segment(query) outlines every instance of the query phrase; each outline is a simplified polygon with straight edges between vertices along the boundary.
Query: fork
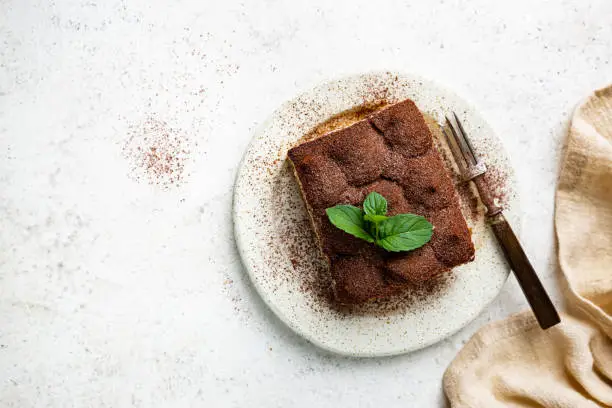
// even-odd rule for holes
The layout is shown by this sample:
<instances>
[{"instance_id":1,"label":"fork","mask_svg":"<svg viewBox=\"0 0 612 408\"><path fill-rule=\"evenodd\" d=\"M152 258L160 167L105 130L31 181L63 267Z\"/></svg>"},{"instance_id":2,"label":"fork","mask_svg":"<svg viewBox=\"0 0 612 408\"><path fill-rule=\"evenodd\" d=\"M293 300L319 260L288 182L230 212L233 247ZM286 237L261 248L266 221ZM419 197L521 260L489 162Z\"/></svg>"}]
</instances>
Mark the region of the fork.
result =
<instances>
[{"instance_id":1,"label":"fork","mask_svg":"<svg viewBox=\"0 0 612 408\"><path fill-rule=\"evenodd\" d=\"M541 328L545 330L559 323L560 319L554 306L523 249L516 235L503 214L503 209L497 204L487 181L487 169L485 164L477 155L457 115L453 112L456 127L452 124L448 117L445 117L447 126L450 130L450 134L443 125L442 129L453 156L459 168L465 182L472 181L476 186L482 202L487 209L487 219L508 262L515 275L522 290Z\"/></svg>"}]
</instances>

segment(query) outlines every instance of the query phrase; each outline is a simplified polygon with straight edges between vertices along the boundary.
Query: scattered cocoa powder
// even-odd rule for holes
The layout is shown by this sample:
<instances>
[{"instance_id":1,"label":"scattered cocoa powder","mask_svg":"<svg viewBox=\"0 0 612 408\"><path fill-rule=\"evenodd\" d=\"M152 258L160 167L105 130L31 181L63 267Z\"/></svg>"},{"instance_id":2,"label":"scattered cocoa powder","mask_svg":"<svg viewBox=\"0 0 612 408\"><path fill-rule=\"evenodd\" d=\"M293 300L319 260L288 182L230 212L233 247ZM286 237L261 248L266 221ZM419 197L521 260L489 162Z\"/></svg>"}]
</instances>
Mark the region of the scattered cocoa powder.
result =
<instances>
[{"instance_id":1,"label":"scattered cocoa powder","mask_svg":"<svg viewBox=\"0 0 612 408\"><path fill-rule=\"evenodd\" d=\"M185 176L185 165L190 153L187 137L178 129L172 128L165 122L153 117L147 117L142 123L130 126L128 139L123 148L124 156L132 163L131 176L138 181L145 180L151 184L156 185L164 189L180 185Z\"/></svg>"},{"instance_id":2,"label":"scattered cocoa powder","mask_svg":"<svg viewBox=\"0 0 612 408\"><path fill-rule=\"evenodd\" d=\"M508 204L508 197L507 184L508 176L505 171L497 167L489 166L486 174L487 178L486 179L490 189L491 189L493 197L502 208L506 207Z\"/></svg>"}]
</instances>

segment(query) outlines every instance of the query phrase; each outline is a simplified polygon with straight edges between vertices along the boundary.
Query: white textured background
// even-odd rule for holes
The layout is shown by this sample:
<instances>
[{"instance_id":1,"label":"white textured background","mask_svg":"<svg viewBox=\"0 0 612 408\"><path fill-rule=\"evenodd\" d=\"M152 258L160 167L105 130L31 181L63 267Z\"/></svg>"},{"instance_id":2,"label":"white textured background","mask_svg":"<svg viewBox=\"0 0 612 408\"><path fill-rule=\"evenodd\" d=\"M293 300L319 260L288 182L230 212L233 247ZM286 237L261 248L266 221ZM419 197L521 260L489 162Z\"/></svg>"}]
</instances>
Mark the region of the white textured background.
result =
<instances>
[{"instance_id":1,"label":"white textured background","mask_svg":"<svg viewBox=\"0 0 612 408\"><path fill-rule=\"evenodd\" d=\"M592 89L612 81L612 1L586 1L327 1L104 1L0 0L0 407L179 407L183 406L272 407L427 407L444 405L440 379L447 364L477 327L526 307L513 277L497 300L479 318L455 336L421 352L393 358L362 360L327 355L291 333L267 310L249 284L235 250L231 219L232 184L237 165L255 127L282 102L321 80L371 69L396 69L423 74L444 83L474 102L506 142L517 165L524 196L524 238L526 249L557 300L553 231L553 195L564 132L573 106ZM184 136L191 148L182 185L166 189L129 174L133 163L122 152L131 128L149 117L166 122Z\"/></svg>"}]
</instances>

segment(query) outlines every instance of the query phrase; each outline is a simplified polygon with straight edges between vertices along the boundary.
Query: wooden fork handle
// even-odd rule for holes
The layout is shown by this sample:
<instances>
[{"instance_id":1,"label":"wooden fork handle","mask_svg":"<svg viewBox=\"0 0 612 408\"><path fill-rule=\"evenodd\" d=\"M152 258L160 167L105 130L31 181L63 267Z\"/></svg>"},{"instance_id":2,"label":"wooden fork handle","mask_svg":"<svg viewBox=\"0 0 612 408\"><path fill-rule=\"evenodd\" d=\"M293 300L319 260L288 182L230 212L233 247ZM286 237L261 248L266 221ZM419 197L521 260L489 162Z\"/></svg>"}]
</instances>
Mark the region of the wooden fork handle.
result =
<instances>
[{"instance_id":1,"label":"wooden fork handle","mask_svg":"<svg viewBox=\"0 0 612 408\"><path fill-rule=\"evenodd\" d=\"M513 270L521 288L541 328L545 330L559 323L560 318L555 308L524 251L516 235L501 212L491 216L489 220L496 237L500 244L512 270Z\"/></svg>"}]
</instances>

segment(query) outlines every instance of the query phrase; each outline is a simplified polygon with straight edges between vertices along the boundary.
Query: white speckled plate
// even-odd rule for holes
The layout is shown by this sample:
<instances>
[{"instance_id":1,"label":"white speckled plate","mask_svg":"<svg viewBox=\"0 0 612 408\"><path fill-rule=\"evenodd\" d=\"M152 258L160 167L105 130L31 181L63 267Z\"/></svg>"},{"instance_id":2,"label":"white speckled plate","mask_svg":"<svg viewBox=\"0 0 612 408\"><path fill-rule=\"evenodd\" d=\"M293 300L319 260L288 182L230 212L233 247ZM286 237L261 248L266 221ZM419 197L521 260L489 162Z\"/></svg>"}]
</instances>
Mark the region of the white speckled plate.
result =
<instances>
[{"instance_id":1,"label":"white speckled plate","mask_svg":"<svg viewBox=\"0 0 612 408\"><path fill-rule=\"evenodd\" d=\"M352 76L322 84L284 104L257 130L240 166L235 187L234 204L235 235L243 263L257 290L268 305L287 325L316 345L339 354L370 357L404 353L430 345L455 332L472 320L498 294L507 278L509 270L491 232L485 225L481 208L475 208L469 192L461 194L462 204L476 249L474 262L455 268L450 279L430 293L412 294L390 303L375 304L355 311L338 310L324 293L329 278L325 262L318 252L303 203L286 158L287 151L318 124L341 112L366 104L384 101L393 102L408 98L414 100L420 109L438 120L451 111L457 112L476 147L485 158L492 173L499 179L498 188L510 220L518 227L518 202L514 172L501 142L483 118L465 101L451 92L429 81L411 75L383 72ZM443 156L448 155L447 146L438 139L437 145Z\"/></svg>"}]
</instances>

